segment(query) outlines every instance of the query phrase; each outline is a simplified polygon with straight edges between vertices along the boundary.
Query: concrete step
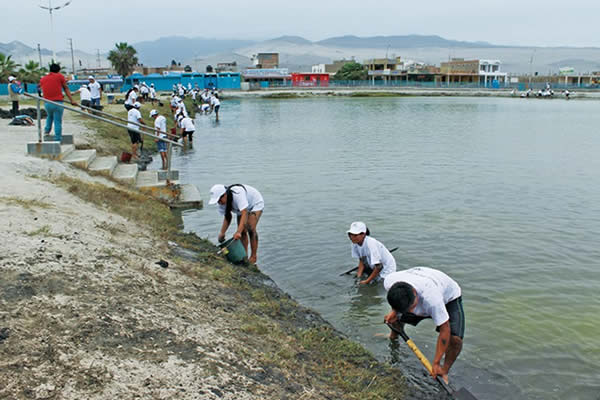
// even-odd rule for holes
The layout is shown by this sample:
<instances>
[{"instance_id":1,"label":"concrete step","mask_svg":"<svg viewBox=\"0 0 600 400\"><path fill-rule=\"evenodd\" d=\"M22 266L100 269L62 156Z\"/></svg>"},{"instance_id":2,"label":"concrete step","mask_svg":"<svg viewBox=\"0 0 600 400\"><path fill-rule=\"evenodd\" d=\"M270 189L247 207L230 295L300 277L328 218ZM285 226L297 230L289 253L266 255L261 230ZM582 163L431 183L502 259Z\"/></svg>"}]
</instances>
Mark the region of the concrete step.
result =
<instances>
[{"instance_id":1,"label":"concrete step","mask_svg":"<svg viewBox=\"0 0 600 400\"><path fill-rule=\"evenodd\" d=\"M116 167L118 163L116 156L109 156L105 157L98 157L90 164L88 170L99 173L107 176L111 176Z\"/></svg>"},{"instance_id":2,"label":"concrete step","mask_svg":"<svg viewBox=\"0 0 600 400\"><path fill-rule=\"evenodd\" d=\"M89 149L87 150L74 150L67 156L62 159L65 162L71 164L80 168L87 169L89 165L93 162L96 157L96 149Z\"/></svg>"},{"instance_id":3,"label":"concrete step","mask_svg":"<svg viewBox=\"0 0 600 400\"><path fill-rule=\"evenodd\" d=\"M203 206L203 201L200 192L195 185L191 184L181 184L180 187L180 194L178 199L174 201L169 204L171 208L188 209L201 209Z\"/></svg>"},{"instance_id":4,"label":"concrete step","mask_svg":"<svg viewBox=\"0 0 600 400\"><path fill-rule=\"evenodd\" d=\"M114 170L112 174L114 179L129 185L135 185L138 173L138 164L129 164L119 163Z\"/></svg>"},{"instance_id":5,"label":"concrete step","mask_svg":"<svg viewBox=\"0 0 600 400\"><path fill-rule=\"evenodd\" d=\"M137 176L136 183L136 187L142 187L159 186L158 171L153 170L145 171L139 171Z\"/></svg>"},{"instance_id":6,"label":"concrete step","mask_svg":"<svg viewBox=\"0 0 600 400\"><path fill-rule=\"evenodd\" d=\"M60 147L60 151L61 151L59 159L63 159L69 155L74 151L75 151L75 146L72 144L64 144L66 145L61 144Z\"/></svg>"}]
</instances>

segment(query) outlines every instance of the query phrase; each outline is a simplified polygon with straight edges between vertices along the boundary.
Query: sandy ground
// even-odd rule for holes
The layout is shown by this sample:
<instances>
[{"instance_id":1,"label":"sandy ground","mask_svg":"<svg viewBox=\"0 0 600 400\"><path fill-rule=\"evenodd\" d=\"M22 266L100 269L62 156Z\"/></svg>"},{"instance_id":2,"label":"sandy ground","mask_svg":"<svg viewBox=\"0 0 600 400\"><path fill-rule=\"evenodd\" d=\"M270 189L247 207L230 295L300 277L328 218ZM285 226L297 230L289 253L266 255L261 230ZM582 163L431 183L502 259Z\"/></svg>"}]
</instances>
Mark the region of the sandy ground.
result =
<instances>
[{"instance_id":1,"label":"sandy ground","mask_svg":"<svg viewBox=\"0 0 600 400\"><path fill-rule=\"evenodd\" d=\"M249 370L257 369L251 361L240 360L233 350L235 343L224 330L228 325L222 311L203 314L198 297L202 292L201 282L192 282L177 270L177 264L164 269L155 264L167 250L167 244L155 241L143 226L85 202L50 182L48 178L62 174L88 181L112 185L108 180L90 177L87 173L61 163L26 156L26 143L37 139L37 128L8 126L9 120L0 120L0 139L4 145L0 150L0 167L3 173L0 201L0 346L0 399L115 399L119 398L236 399L258 399L270 391L256 384L252 391L242 390L248 379L227 367L230 359ZM85 141L80 128L67 120L64 133L77 132L77 142ZM172 312L173 303L181 308L181 316Z\"/></svg>"}]
</instances>

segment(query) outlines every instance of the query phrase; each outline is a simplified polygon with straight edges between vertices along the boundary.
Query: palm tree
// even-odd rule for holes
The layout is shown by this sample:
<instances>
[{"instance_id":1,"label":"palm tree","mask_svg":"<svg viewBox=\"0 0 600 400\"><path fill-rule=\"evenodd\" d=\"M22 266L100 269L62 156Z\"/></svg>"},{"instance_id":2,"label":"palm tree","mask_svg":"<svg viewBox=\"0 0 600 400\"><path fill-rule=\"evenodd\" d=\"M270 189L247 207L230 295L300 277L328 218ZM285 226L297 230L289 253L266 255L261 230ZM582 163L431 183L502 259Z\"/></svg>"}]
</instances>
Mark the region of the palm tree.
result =
<instances>
[{"instance_id":1,"label":"palm tree","mask_svg":"<svg viewBox=\"0 0 600 400\"><path fill-rule=\"evenodd\" d=\"M7 82L9 75L16 75L16 70L20 65L16 63L12 60L12 56L7 56L0 52L0 82L3 83Z\"/></svg>"},{"instance_id":2,"label":"palm tree","mask_svg":"<svg viewBox=\"0 0 600 400\"><path fill-rule=\"evenodd\" d=\"M124 78L129 75L130 75L134 68L138 64L137 51L133 47L129 45L125 42L115 43L116 49L109 52L108 59L111 62L112 66L117 72L120 75Z\"/></svg>"},{"instance_id":3,"label":"palm tree","mask_svg":"<svg viewBox=\"0 0 600 400\"><path fill-rule=\"evenodd\" d=\"M18 73L18 77L24 82L31 83L35 83L39 82L40 78L47 73L48 70L45 68L40 66L37 62L30 60L25 64L24 68L19 69Z\"/></svg>"}]
</instances>

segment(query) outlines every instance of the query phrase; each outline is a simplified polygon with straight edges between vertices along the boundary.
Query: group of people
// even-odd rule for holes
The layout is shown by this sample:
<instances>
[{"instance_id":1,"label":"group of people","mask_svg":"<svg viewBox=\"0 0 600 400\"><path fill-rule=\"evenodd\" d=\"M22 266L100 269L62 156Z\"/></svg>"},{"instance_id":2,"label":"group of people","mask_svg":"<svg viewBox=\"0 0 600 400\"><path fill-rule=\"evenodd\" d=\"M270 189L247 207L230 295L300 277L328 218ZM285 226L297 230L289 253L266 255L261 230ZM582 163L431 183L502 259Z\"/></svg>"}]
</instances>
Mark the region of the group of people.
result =
<instances>
[{"instance_id":1,"label":"group of people","mask_svg":"<svg viewBox=\"0 0 600 400\"><path fill-rule=\"evenodd\" d=\"M462 301L462 292L458 283L441 271L432 268L418 267L397 271L396 262L390 251L379 241L370 236L370 232L365 223L358 221L351 224L347 234L351 244L351 256L358 259L357 276L360 286L376 282L383 282L391 310L383 319L391 326L390 339L394 340L398 337L396 332L402 330L405 324L416 325L425 319L432 319L439 333L432 368L432 377L441 376L447 383L449 370L461 352L465 328L465 319ZM237 228L232 237L241 241L247 251L250 243L251 254L247 261L256 264L259 238L257 227L264 210L264 200L260 192L252 186L244 184L235 184L231 185L215 184L210 190L209 204L218 206L217 210L223 219L218 235L218 241L223 243L227 231L231 224L232 214L237 215Z\"/></svg>"}]
</instances>

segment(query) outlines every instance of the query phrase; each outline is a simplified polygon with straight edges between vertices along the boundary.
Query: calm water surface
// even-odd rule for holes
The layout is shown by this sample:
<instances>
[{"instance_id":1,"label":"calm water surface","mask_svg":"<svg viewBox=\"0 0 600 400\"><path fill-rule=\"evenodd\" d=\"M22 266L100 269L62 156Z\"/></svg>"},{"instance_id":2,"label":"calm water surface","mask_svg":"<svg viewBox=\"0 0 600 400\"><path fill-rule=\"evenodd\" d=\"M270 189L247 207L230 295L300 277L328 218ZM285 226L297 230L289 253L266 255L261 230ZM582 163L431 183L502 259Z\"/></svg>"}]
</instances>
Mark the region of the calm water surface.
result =
<instances>
[{"instance_id":1,"label":"calm water surface","mask_svg":"<svg viewBox=\"0 0 600 400\"><path fill-rule=\"evenodd\" d=\"M417 367L417 362L404 345L390 347L389 341L375 334L387 333L381 319L388 310L383 289L376 287L358 288L352 277L338 277L339 273L355 265L345 231L354 219L366 222L373 236L391 248L400 247L394 254L400 269L421 265L441 269L462 285L467 324L464 348L451 376L458 385L465 385L481 399L597 399L600 394L600 307L598 263L600 259L600 103L592 101L478 98L414 98L317 98L293 100L225 100L222 106L222 121L217 125L212 116L196 118L195 150L174 156L174 165L185 182L195 183L208 200L208 190L213 183L248 183L262 191L266 205L260 228L259 267L301 303L318 311L344 333L366 345L379 359ZM205 210L185 214L185 228L214 241L221 223L215 209L207 205ZM431 359L437 336L430 321L407 332Z\"/></svg>"}]
</instances>

